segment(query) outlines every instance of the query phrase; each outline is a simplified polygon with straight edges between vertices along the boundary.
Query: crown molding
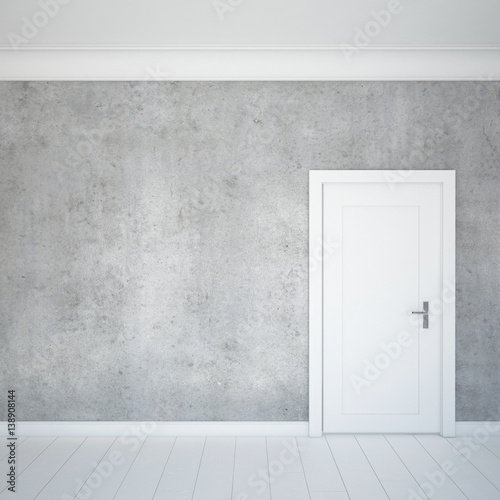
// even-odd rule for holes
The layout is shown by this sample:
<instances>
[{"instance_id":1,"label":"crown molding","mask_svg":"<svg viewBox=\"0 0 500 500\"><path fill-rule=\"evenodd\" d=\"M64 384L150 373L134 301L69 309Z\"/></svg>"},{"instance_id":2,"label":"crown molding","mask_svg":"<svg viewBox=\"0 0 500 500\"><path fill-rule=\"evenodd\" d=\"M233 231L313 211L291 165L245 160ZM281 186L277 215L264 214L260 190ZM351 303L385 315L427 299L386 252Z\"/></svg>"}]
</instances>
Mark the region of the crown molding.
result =
<instances>
[{"instance_id":1,"label":"crown molding","mask_svg":"<svg viewBox=\"0 0 500 500\"><path fill-rule=\"evenodd\" d=\"M56 80L91 80L118 81L122 80L169 81L194 80L357 80L500 80L500 45L455 45L370 46L362 48L351 46L113 46L46 46L38 45L15 50L4 46L0 48L0 80L7 81Z\"/></svg>"}]
</instances>

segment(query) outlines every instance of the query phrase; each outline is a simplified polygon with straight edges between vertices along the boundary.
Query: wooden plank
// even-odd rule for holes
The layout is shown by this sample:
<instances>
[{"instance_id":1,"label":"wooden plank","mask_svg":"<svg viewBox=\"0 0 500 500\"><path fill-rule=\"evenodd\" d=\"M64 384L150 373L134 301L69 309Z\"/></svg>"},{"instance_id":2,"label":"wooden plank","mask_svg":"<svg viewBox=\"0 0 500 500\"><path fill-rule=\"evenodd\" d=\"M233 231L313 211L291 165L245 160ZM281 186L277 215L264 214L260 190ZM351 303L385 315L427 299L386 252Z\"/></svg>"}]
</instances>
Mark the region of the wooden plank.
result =
<instances>
[{"instance_id":1,"label":"wooden plank","mask_svg":"<svg viewBox=\"0 0 500 500\"><path fill-rule=\"evenodd\" d=\"M498 457L476 439L472 437L465 437L461 438L449 438L448 441L454 446L457 451L463 455L463 460L469 460L496 488L500 489L500 458Z\"/></svg>"},{"instance_id":2,"label":"wooden plank","mask_svg":"<svg viewBox=\"0 0 500 500\"><path fill-rule=\"evenodd\" d=\"M41 438L31 437L28 442L25 438L18 440L16 447L16 473L18 477L55 439L55 437L47 438ZM6 455L0 462L0 471L8 471L10 466L8 463L8 458ZM5 481L0 484L0 494L9 487ZM21 443L25 443L24 444L20 451Z\"/></svg>"},{"instance_id":3,"label":"wooden plank","mask_svg":"<svg viewBox=\"0 0 500 500\"><path fill-rule=\"evenodd\" d=\"M285 472L283 474L271 479L271 490L272 500L310 500L310 496L308 490L304 474L302 473Z\"/></svg>"},{"instance_id":4,"label":"wooden plank","mask_svg":"<svg viewBox=\"0 0 500 500\"><path fill-rule=\"evenodd\" d=\"M96 462L100 461L115 439L112 437L88 437L82 445L71 456L44 487L37 496L37 500L72 500L77 494L95 467Z\"/></svg>"},{"instance_id":5,"label":"wooden plank","mask_svg":"<svg viewBox=\"0 0 500 500\"><path fill-rule=\"evenodd\" d=\"M405 464L414 478L426 495L434 500L467 500L466 496L446 474L437 462L435 461L412 435L386 435L386 438L400 458ZM412 490L408 496L408 500L414 500L421 498L416 490Z\"/></svg>"},{"instance_id":6,"label":"wooden plank","mask_svg":"<svg viewBox=\"0 0 500 500\"><path fill-rule=\"evenodd\" d=\"M343 480L347 489L347 492L351 500L366 500L368 491L370 500L387 500L388 497L382 485L365 456L354 436L350 435L327 435L326 438L336 462Z\"/></svg>"},{"instance_id":7,"label":"wooden plank","mask_svg":"<svg viewBox=\"0 0 500 500\"><path fill-rule=\"evenodd\" d=\"M17 466L18 474L20 474L40 456L56 439L55 437L30 437L25 441L19 454L18 455Z\"/></svg>"},{"instance_id":8,"label":"wooden plank","mask_svg":"<svg viewBox=\"0 0 500 500\"><path fill-rule=\"evenodd\" d=\"M77 450L84 442L86 438L80 437L59 437L38 456L25 470L18 478L16 492L17 497L28 500L34 498L41 491L64 464ZM12 493L6 489L0 495L0 500L10 500Z\"/></svg>"},{"instance_id":9,"label":"wooden plank","mask_svg":"<svg viewBox=\"0 0 500 500\"><path fill-rule=\"evenodd\" d=\"M330 449L324 437L320 438L297 438L301 458L308 487L309 492L345 492L345 487Z\"/></svg>"},{"instance_id":10,"label":"wooden plank","mask_svg":"<svg viewBox=\"0 0 500 500\"><path fill-rule=\"evenodd\" d=\"M498 457L500 458L500 437L494 436L492 437L490 436L487 441L484 442L484 446L486 447L493 453Z\"/></svg>"},{"instance_id":11,"label":"wooden plank","mask_svg":"<svg viewBox=\"0 0 500 500\"><path fill-rule=\"evenodd\" d=\"M124 436L116 439L89 477L78 494L84 499L87 495L92 500L109 500L113 499L124 480L145 441L146 438L142 436Z\"/></svg>"},{"instance_id":12,"label":"wooden plank","mask_svg":"<svg viewBox=\"0 0 500 500\"><path fill-rule=\"evenodd\" d=\"M149 499L153 498L155 492L166 464L168 460L175 441L175 437L148 437L114 498L114 500L126 500Z\"/></svg>"},{"instance_id":13,"label":"wooden plank","mask_svg":"<svg viewBox=\"0 0 500 500\"><path fill-rule=\"evenodd\" d=\"M266 439L263 437L237 437L236 442L233 488L232 500L271 500L270 491L268 483L262 477L268 478L268 465Z\"/></svg>"},{"instance_id":14,"label":"wooden plank","mask_svg":"<svg viewBox=\"0 0 500 500\"><path fill-rule=\"evenodd\" d=\"M235 437L208 437L206 441L193 497L193 500L231 500L234 462L235 442Z\"/></svg>"},{"instance_id":15,"label":"wooden plank","mask_svg":"<svg viewBox=\"0 0 500 500\"><path fill-rule=\"evenodd\" d=\"M391 500L398 500L403 499L409 496L409 491L417 491L423 499L427 497L394 450L387 441L383 435L358 435L356 438L363 451L387 494Z\"/></svg>"},{"instance_id":16,"label":"wooden plank","mask_svg":"<svg viewBox=\"0 0 500 500\"><path fill-rule=\"evenodd\" d=\"M175 500L190 500L192 499L206 438L202 437L178 437L175 442L169 459L164 470L153 500L177 499Z\"/></svg>"},{"instance_id":17,"label":"wooden plank","mask_svg":"<svg viewBox=\"0 0 500 500\"><path fill-rule=\"evenodd\" d=\"M417 435L416 438L420 443L437 462L441 464L447 461L451 463L448 474L467 497L471 500L500 500L500 490L496 487L468 461L462 461L457 455L455 448L446 439L436 435Z\"/></svg>"},{"instance_id":18,"label":"wooden plank","mask_svg":"<svg viewBox=\"0 0 500 500\"><path fill-rule=\"evenodd\" d=\"M268 464L270 468L271 479L278 474L279 469L283 469L283 473L303 473L303 469L300 456L300 452L296 438L292 437L267 437ZM272 465L272 461L281 463L281 467L276 464L276 474L273 474Z\"/></svg>"},{"instance_id":19,"label":"wooden plank","mask_svg":"<svg viewBox=\"0 0 500 500\"><path fill-rule=\"evenodd\" d=\"M311 500L350 500L348 494L345 492L310 492Z\"/></svg>"},{"instance_id":20,"label":"wooden plank","mask_svg":"<svg viewBox=\"0 0 500 500\"><path fill-rule=\"evenodd\" d=\"M310 500L310 499L297 441L295 438L267 438L268 458L269 476L271 496L272 500Z\"/></svg>"}]
</instances>

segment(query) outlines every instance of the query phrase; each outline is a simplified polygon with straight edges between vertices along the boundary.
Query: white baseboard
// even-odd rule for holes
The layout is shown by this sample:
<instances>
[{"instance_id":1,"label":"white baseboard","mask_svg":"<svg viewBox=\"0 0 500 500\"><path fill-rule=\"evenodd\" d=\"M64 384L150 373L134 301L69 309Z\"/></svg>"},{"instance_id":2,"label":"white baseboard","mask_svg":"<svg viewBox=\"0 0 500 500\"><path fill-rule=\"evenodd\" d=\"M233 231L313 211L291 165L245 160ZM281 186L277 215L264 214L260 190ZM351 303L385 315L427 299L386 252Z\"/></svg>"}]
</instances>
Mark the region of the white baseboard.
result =
<instances>
[{"instance_id":1,"label":"white baseboard","mask_svg":"<svg viewBox=\"0 0 500 500\"><path fill-rule=\"evenodd\" d=\"M489 436L500 436L500 421L464 421L460 422L456 422L456 437L465 436L476 436L480 437Z\"/></svg>"},{"instance_id":2,"label":"white baseboard","mask_svg":"<svg viewBox=\"0 0 500 500\"><path fill-rule=\"evenodd\" d=\"M15 51L0 45L0 80L134 80L157 81L202 80L401 80L477 80L484 81L500 79L500 46L414 46L366 47L349 56L341 46L312 47L219 47L109 47L105 46L75 47L68 46L25 48Z\"/></svg>"},{"instance_id":3,"label":"white baseboard","mask_svg":"<svg viewBox=\"0 0 500 500\"><path fill-rule=\"evenodd\" d=\"M134 435L157 436L307 436L309 431L309 422L16 422L16 435L20 437L27 436L111 436ZM0 422L1 435L6 437L7 422Z\"/></svg>"}]
</instances>

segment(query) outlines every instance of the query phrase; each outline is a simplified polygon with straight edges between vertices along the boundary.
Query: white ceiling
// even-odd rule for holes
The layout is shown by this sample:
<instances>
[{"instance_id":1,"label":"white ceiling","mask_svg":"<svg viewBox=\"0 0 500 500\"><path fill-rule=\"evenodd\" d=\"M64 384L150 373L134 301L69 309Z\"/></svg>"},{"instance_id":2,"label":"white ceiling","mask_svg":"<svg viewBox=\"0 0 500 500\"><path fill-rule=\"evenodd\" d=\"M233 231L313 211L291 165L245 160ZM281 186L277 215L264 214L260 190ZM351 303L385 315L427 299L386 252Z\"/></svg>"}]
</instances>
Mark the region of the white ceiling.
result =
<instances>
[{"instance_id":1,"label":"white ceiling","mask_svg":"<svg viewBox=\"0 0 500 500\"><path fill-rule=\"evenodd\" d=\"M429 45L433 44L460 45L481 45L500 44L500 0L246 0L60 0L59 11L27 41L26 46L61 45L232 45L328 45L353 44L356 27L363 30L367 22L373 19L373 13L392 5L400 5L387 26L381 28L379 34L370 38L369 45ZM1 42L5 47L9 45L8 33L21 34L24 17L31 21L44 3L48 6L59 0L0 0L0 31L3 35ZM217 15L217 5L223 20ZM43 23L43 14L39 19Z\"/></svg>"}]
</instances>

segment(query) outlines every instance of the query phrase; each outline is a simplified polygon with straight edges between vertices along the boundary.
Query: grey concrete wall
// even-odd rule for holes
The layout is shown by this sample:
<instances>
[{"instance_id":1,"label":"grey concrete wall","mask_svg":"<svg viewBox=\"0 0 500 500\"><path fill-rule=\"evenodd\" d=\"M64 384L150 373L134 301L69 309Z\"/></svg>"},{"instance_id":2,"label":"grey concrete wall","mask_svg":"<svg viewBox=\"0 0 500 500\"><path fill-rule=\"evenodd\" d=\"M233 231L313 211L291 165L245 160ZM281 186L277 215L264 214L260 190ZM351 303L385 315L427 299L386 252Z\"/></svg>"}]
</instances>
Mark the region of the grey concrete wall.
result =
<instances>
[{"instance_id":1,"label":"grey concrete wall","mask_svg":"<svg viewBox=\"0 0 500 500\"><path fill-rule=\"evenodd\" d=\"M308 173L309 169L457 169L457 419L462 420L500 419L499 233L500 83L269 83L5 83L0 84L0 134L1 395L9 388L17 389L20 420L307 420L308 289L307 284Z\"/></svg>"}]
</instances>

